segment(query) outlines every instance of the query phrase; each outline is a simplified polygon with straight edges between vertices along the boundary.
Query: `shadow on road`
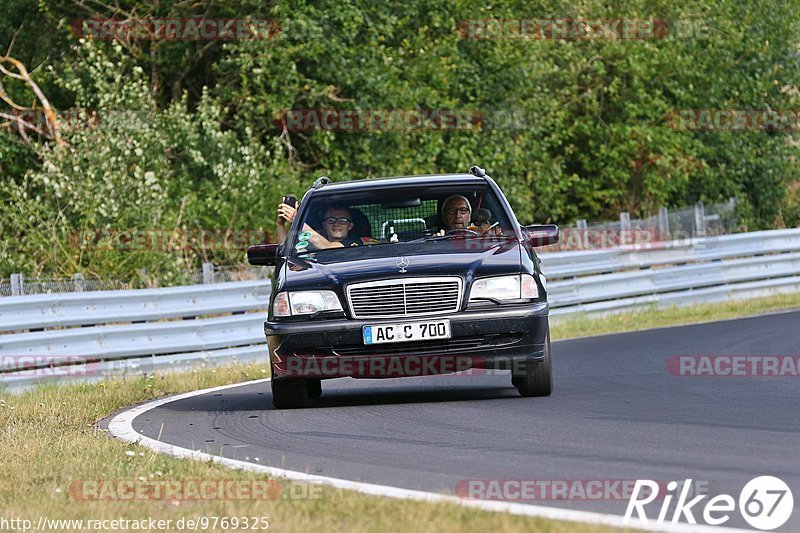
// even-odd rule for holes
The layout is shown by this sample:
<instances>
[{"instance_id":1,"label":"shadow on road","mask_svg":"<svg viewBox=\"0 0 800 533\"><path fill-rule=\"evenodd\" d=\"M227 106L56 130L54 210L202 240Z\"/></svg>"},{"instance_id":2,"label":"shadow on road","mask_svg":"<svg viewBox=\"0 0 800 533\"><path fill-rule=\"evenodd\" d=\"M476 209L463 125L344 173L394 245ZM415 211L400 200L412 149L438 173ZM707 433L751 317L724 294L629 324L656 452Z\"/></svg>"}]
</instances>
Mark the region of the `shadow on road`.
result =
<instances>
[{"instance_id":1,"label":"shadow on road","mask_svg":"<svg viewBox=\"0 0 800 533\"><path fill-rule=\"evenodd\" d=\"M323 397L307 402L306 409L358 406L471 401L498 399L522 399L508 378L482 379L456 384L449 382L442 383L443 377L429 378L405 378L381 380L369 380L337 379L323 382ZM273 410L270 383L260 383L253 385L245 385L226 391L220 391L166 404L158 409L174 411L208 412L212 413Z\"/></svg>"}]
</instances>

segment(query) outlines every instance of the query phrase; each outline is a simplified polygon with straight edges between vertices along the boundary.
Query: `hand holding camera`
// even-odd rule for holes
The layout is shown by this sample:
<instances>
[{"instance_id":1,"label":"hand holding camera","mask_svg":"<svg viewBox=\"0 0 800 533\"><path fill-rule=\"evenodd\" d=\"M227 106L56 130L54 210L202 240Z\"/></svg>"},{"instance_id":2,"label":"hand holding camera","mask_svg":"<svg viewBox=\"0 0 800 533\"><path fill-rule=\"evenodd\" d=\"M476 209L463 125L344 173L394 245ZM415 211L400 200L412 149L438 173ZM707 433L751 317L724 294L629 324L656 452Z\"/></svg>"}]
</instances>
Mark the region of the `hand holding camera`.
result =
<instances>
[{"instance_id":1,"label":"hand holding camera","mask_svg":"<svg viewBox=\"0 0 800 533\"><path fill-rule=\"evenodd\" d=\"M291 194L287 196L283 196L282 201L279 205L277 211L278 215L277 222L277 226L285 227L287 221L290 225L294 219L297 209L297 198Z\"/></svg>"}]
</instances>

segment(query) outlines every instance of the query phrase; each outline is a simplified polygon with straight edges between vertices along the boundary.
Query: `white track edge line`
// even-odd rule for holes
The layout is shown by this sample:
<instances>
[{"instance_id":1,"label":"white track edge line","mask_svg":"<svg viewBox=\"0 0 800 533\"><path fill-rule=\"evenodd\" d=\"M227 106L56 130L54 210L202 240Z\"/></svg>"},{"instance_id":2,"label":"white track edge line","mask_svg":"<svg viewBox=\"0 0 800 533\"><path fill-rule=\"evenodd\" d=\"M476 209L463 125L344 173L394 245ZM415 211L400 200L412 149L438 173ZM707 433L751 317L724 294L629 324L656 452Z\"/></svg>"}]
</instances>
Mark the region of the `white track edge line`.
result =
<instances>
[{"instance_id":1,"label":"white track edge line","mask_svg":"<svg viewBox=\"0 0 800 533\"><path fill-rule=\"evenodd\" d=\"M154 451L176 457L216 463L235 469L264 473L289 480L326 485L370 495L426 502L444 502L489 511L591 524L600 524L614 527L680 533L706 532L711 533L746 532L751 530L683 523L670 523L658 524L654 522L626 521L619 515L517 503L477 500L467 500L448 495L309 474L227 458L176 446L155 440L136 432L133 427L134 418L163 405L177 401L232 388L270 382L270 377L247 382L225 385L174 395L144 403L126 410L116 415L109 421L108 430L112 436L131 443L137 443Z\"/></svg>"}]
</instances>

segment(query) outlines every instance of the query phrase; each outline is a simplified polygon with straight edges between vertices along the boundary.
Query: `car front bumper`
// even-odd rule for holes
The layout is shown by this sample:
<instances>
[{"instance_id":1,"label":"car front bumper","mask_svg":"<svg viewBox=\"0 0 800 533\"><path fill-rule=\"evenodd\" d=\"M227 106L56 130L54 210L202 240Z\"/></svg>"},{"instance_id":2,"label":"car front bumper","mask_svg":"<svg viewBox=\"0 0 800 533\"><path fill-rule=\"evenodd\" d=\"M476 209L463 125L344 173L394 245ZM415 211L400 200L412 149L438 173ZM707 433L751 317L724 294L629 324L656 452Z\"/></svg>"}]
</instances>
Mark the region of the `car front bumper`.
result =
<instances>
[{"instance_id":1,"label":"car front bumper","mask_svg":"<svg viewBox=\"0 0 800 533\"><path fill-rule=\"evenodd\" d=\"M376 319L356 320L331 318L298 322L266 322L265 326L273 375L273 379L331 378L348 376L369 378L402 377L449 373L473 369L509 369L516 373L522 364L541 359L545 356L545 344L547 340L549 307L547 301L509 307L482 308L446 315L411 317L400 319ZM450 320L451 339L445 340L363 345L362 326L428 320L445 318Z\"/></svg>"}]
</instances>

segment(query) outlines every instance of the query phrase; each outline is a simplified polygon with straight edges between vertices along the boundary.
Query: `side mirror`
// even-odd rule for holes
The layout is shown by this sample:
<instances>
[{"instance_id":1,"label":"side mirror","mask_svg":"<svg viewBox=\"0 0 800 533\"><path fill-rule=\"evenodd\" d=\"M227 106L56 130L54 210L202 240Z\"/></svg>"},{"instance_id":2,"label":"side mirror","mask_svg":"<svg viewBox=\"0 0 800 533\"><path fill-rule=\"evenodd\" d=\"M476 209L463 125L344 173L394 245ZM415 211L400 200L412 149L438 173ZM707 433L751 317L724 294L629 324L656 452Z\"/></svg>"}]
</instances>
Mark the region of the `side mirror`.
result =
<instances>
[{"instance_id":1,"label":"side mirror","mask_svg":"<svg viewBox=\"0 0 800 533\"><path fill-rule=\"evenodd\" d=\"M555 244L559 241L559 233L558 226L554 224L546 224L542 225L529 225L523 227L527 234L530 244L535 247L545 246Z\"/></svg>"},{"instance_id":2,"label":"side mirror","mask_svg":"<svg viewBox=\"0 0 800 533\"><path fill-rule=\"evenodd\" d=\"M260 245L254 245L249 247L247 253L248 262L252 265L265 266L274 266L277 262L277 254L280 244L262 244Z\"/></svg>"}]
</instances>

